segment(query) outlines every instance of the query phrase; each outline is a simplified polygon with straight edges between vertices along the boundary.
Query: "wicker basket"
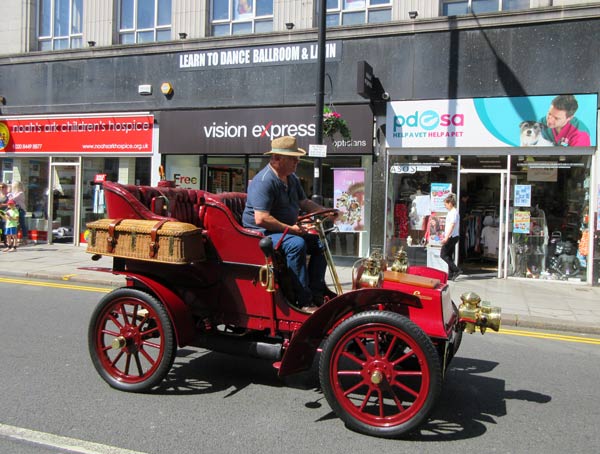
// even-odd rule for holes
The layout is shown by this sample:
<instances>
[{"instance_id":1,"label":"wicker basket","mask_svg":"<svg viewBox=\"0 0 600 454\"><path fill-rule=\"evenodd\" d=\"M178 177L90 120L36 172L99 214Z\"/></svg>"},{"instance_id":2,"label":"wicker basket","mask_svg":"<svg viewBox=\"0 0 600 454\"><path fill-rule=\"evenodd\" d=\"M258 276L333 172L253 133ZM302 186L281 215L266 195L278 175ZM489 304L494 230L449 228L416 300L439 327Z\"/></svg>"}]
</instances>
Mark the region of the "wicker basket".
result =
<instances>
[{"instance_id":1,"label":"wicker basket","mask_svg":"<svg viewBox=\"0 0 600 454\"><path fill-rule=\"evenodd\" d=\"M164 220L103 219L86 224L90 234L86 252L95 254L174 264L183 264L205 260L205 252L202 234L202 230L191 224Z\"/></svg>"}]
</instances>

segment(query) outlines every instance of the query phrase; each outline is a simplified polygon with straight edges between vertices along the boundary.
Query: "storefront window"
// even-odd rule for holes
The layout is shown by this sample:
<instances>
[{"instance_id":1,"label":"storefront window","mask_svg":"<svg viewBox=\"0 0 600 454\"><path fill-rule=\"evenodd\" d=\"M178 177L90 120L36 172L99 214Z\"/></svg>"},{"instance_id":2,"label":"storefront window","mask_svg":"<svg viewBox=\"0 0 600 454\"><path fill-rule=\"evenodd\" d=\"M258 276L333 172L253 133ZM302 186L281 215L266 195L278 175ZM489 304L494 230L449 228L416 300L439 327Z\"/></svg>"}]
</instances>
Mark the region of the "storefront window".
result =
<instances>
[{"instance_id":1,"label":"storefront window","mask_svg":"<svg viewBox=\"0 0 600 454\"><path fill-rule=\"evenodd\" d=\"M246 192L246 183L245 159L242 157L208 157L206 168L206 190L213 193L232 192Z\"/></svg>"},{"instance_id":2,"label":"storefront window","mask_svg":"<svg viewBox=\"0 0 600 454\"><path fill-rule=\"evenodd\" d=\"M367 169L371 169L371 156L335 156L323 159L322 168L323 205L327 207L334 207L340 210L341 214L334 230L329 235L329 242L332 255L339 257L358 257L367 255L370 236L369 228L370 222L370 198ZM312 197L313 191L314 159L307 157L300 160L296 173L308 197ZM249 161L249 181L268 163L268 157L251 157Z\"/></svg>"},{"instance_id":3,"label":"storefront window","mask_svg":"<svg viewBox=\"0 0 600 454\"><path fill-rule=\"evenodd\" d=\"M511 172L509 231L509 275L527 278L586 281L586 269L588 265L587 240L589 233L589 219L588 215L591 156L568 154L563 156L514 156Z\"/></svg>"},{"instance_id":4,"label":"storefront window","mask_svg":"<svg viewBox=\"0 0 600 454\"><path fill-rule=\"evenodd\" d=\"M390 156L388 163L386 214L386 234L385 255L389 258L393 258L401 246L408 252L410 265L426 265L446 271L445 265L439 257L440 243L440 236L443 231L446 211L442 200L449 194L456 192L457 182L457 156Z\"/></svg>"},{"instance_id":5,"label":"storefront window","mask_svg":"<svg viewBox=\"0 0 600 454\"><path fill-rule=\"evenodd\" d=\"M47 219L47 213L48 164L48 160L44 158L5 158L0 160L2 172L1 177L1 181L7 184L10 193L12 183L21 182L25 198L25 207L26 225L28 228L27 234L30 235L32 226L37 222L36 219Z\"/></svg>"}]
</instances>

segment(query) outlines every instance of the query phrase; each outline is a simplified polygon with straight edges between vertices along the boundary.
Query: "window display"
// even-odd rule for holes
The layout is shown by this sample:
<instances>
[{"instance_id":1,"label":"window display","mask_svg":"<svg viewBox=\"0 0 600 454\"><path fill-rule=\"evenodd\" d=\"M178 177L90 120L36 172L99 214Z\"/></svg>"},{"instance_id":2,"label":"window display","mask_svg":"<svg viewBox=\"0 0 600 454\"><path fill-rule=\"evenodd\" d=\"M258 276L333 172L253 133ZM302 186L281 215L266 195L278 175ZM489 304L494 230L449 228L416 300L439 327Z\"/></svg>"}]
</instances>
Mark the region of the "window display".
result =
<instances>
[{"instance_id":1,"label":"window display","mask_svg":"<svg viewBox=\"0 0 600 454\"><path fill-rule=\"evenodd\" d=\"M511 189L511 195L509 231L509 275L537 279L574 280L586 280L588 232L589 179L591 160L591 156L573 155L562 156L526 156L515 157L511 171L514 183Z\"/></svg>"},{"instance_id":2,"label":"window display","mask_svg":"<svg viewBox=\"0 0 600 454\"><path fill-rule=\"evenodd\" d=\"M410 265L424 265L431 264L431 259L428 260L427 248L439 247L444 230L444 222L446 211L442 200L456 187L456 160L452 157L424 157L392 156L389 163L386 238L386 257L394 257L400 247L405 247Z\"/></svg>"}]
</instances>

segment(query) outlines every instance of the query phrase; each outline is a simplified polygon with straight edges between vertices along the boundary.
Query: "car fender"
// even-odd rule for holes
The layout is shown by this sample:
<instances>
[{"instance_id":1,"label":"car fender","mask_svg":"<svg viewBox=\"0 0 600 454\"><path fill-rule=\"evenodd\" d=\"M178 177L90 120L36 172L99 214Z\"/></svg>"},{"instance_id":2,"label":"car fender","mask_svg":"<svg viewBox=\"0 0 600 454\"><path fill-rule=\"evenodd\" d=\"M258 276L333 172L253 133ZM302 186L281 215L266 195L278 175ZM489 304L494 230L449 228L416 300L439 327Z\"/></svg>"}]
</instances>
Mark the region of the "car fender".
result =
<instances>
[{"instance_id":1,"label":"car fender","mask_svg":"<svg viewBox=\"0 0 600 454\"><path fill-rule=\"evenodd\" d=\"M345 293L330 300L313 313L302 325L291 339L282 359L278 372L279 376L285 376L308 369L311 365L319 345L330 330L340 321L350 314L356 313L380 304L389 307L393 307L395 312L407 313L400 308L407 306L422 307L420 299L416 296L394 290L375 288L357 290Z\"/></svg>"},{"instance_id":2,"label":"car fender","mask_svg":"<svg viewBox=\"0 0 600 454\"><path fill-rule=\"evenodd\" d=\"M157 281L144 275L134 273L126 272L113 271L114 274L124 275L127 279L127 283L128 287L138 287L146 288L155 295L164 306L173 325L177 343L180 348L187 345L194 339L195 333L195 328L193 316L189 308L177 294L164 285Z\"/></svg>"}]
</instances>

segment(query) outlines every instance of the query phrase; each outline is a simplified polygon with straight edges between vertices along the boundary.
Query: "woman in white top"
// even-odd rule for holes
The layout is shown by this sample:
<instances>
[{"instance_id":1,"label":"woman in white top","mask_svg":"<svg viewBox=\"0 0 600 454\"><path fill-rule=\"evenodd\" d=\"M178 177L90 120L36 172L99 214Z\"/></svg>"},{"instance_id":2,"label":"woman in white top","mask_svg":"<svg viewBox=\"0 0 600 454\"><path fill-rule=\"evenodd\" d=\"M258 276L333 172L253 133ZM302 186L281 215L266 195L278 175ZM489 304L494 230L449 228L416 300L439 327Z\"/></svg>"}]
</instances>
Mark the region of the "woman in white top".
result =
<instances>
[{"instance_id":1,"label":"woman in white top","mask_svg":"<svg viewBox=\"0 0 600 454\"><path fill-rule=\"evenodd\" d=\"M456 208L456 199L454 195L450 194L445 198L444 203L448 212L446 216L444 237L441 242L442 246L439 257L447 263L449 271L449 279L454 280L463 272L459 269L454 262L455 247L460 238L459 233L459 227L460 221L458 212Z\"/></svg>"}]
</instances>

